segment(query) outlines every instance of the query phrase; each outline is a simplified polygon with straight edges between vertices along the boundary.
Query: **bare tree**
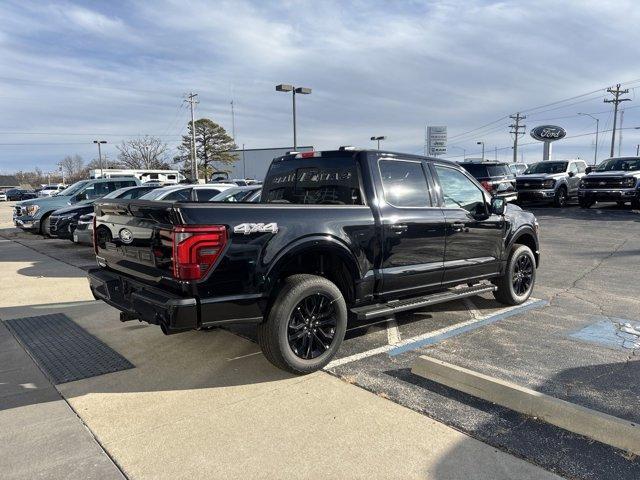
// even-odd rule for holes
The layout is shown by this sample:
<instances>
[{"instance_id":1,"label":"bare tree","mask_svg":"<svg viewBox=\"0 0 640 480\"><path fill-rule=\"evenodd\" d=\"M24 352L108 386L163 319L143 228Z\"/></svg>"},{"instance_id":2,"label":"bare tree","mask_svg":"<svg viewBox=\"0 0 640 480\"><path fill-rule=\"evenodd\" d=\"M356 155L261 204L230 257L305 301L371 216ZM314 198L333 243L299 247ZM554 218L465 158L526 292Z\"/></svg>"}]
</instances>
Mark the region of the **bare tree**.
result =
<instances>
[{"instance_id":1,"label":"bare tree","mask_svg":"<svg viewBox=\"0 0 640 480\"><path fill-rule=\"evenodd\" d=\"M140 138L124 141L116 147L118 151L118 160L122 167L133 169L165 169L170 168L168 161L168 149L167 144L157 137L145 136Z\"/></svg>"},{"instance_id":2,"label":"bare tree","mask_svg":"<svg viewBox=\"0 0 640 480\"><path fill-rule=\"evenodd\" d=\"M70 155L65 156L63 160L61 160L59 164L63 171L65 176L65 180L69 183L72 183L80 179L84 176L84 162L81 156L77 155L70 156Z\"/></svg>"}]
</instances>

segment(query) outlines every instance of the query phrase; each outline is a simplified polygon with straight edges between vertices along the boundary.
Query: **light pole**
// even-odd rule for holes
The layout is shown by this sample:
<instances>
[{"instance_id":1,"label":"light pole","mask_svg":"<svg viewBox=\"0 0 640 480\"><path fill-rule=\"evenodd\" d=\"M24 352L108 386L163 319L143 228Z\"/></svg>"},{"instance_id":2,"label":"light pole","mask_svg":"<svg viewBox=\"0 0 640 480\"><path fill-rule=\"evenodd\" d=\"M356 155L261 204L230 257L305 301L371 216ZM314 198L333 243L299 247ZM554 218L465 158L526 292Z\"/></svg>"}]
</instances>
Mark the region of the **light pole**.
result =
<instances>
[{"instance_id":1,"label":"light pole","mask_svg":"<svg viewBox=\"0 0 640 480\"><path fill-rule=\"evenodd\" d=\"M599 119L592 115L587 113L578 113L578 115L586 116L590 117L596 121L596 135L595 144L594 161L593 165L597 164L598 145L599 131Z\"/></svg>"},{"instance_id":2,"label":"light pole","mask_svg":"<svg viewBox=\"0 0 640 480\"><path fill-rule=\"evenodd\" d=\"M477 141L477 145L482 145L482 160L484 163L485 151L485 145L484 141Z\"/></svg>"},{"instance_id":3,"label":"light pole","mask_svg":"<svg viewBox=\"0 0 640 480\"><path fill-rule=\"evenodd\" d=\"M101 144L106 144L107 142L103 140L94 140L93 143L98 145L99 161L100 177L104 176L103 175L103 168L101 152Z\"/></svg>"},{"instance_id":4,"label":"light pole","mask_svg":"<svg viewBox=\"0 0 640 480\"><path fill-rule=\"evenodd\" d=\"M377 141L377 150L380 150L380 141L385 140L386 140L386 136L373 136L369 139L372 141Z\"/></svg>"},{"instance_id":5,"label":"light pole","mask_svg":"<svg viewBox=\"0 0 640 480\"><path fill-rule=\"evenodd\" d=\"M297 148L297 142L296 119L296 94L311 94L312 91L311 88L303 87L295 87L289 84L280 84L275 87L276 91L283 92L292 92L292 99L293 121L293 146L294 152Z\"/></svg>"}]
</instances>

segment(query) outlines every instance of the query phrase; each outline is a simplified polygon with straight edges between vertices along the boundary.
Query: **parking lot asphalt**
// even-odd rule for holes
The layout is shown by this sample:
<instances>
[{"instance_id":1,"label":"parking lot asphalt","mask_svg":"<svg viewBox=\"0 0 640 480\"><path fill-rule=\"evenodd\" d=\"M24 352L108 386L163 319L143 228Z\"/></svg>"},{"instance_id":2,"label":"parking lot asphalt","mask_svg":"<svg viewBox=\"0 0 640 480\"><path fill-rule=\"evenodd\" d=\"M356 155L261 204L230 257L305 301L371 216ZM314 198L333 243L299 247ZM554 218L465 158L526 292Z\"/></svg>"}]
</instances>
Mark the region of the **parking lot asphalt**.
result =
<instances>
[{"instance_id":1,"label":"parking lot asphalt","mask_svg":"<svg viewBox=\"0 0 640 480\"><path fill-rule=\"evenodd\" d=\"M262 357L254 343L224 330L193 332L166 337L157 328L135 322L120 324L117 311L91 299L83 271L94 262L90 248L76 249L69 241L47 240L14 230L8 225L6 204L0 207L0 264L4 281L0 286L0 320L61 312L129 360L135 368L53 386L43 381L42 388L57 394L102 459L112 466L111 473L101 473L98 478L116 478L121 473L130 478L344 478L523 479L556 478L551 473L471 437L387 398L382 391L370 392L323 372L296 378L274 368ZM73 436L49 438L41 434L42 442L30 446L40 462L26 463L17 460L20 448L36 436L20 416L29 409L43 416L53 400L38 397L13 406L3 397L2 423L17 432L1 445L0 469L7 478L33 478L42 473L43 465L54 465L63 453L47 448L52 440L72 451L77 447ZM351 331L344 355L358 352L357 342L365 338L391 338L387 328L377 327ZM433 325L449 325L466 317L465 307L450 305L450 310L432 311ZM0 371L0 382L21 386L21 379ZM90 478L91 463L85 472L68 470L68 478ZM39 428L45 433L56 427L42 423ZM49 475L60 479L63 474Z\"/></svg>"},{"instance_id":2,"label":"parking lot asphalt","mask_svg":"<svg viewBox=\"0 0 640 480\"><path fill-rule=\"evenodd\" d=\"M336 391L330 400L349 404L338 385L352 384L417 412L420 418L430 417L496 447L569 478L640 478L639 461L626 453L412 375L410 369L418 355L425 354L623 418L638 421L637 407L640 392L633 329L640 320L640 301L635 293L635 265L640 264L640 213L612 206L588 210L533 208L541 224L541 264L532 302L523 308L506 309L488 296L444 304L369 325L351 325L345 343L327 371L344 382L333 383L326 374L314 374L312 382L263 374L271 369L250 341L256 333L249 328L229 328L236 336L220 330L163 337L157 328L118 323L116 311L101 305L66 307L71 317L135 363L136 369L68 384L60 389L72 405L76 405L82 418L111 453L132 468L123 470L135 477L144 477L150 466L138 459L133 443L121 442L125 438L147 444L149 432L165 427L164 437L179 432L165 426L148 413L114 421L115 411L140 412L175 411L186 397L191 407L210 411L211 403L231 401L210 396L210 391L228 390L231 397L263 395L234 389L254 376L250 383L288 384L270 399L283 403L301 387L326 402L325 391ZM92 250L75 248L69 241L47 240L8 228L0 234L34 252L82 269L93 264ZM159 380L176 375L149 361L158 359L159 352L170 356L165 363L179 355L178 365L192 367L204 353L217 381L201 372L166 384ZM19 308L0 309L0 318L31 310L32 298L14 301ZM453 460L467 454L466 440L451 450ZM47 279L51 270L29 277L29 267L20 267L18 276ZM113 388L113 378L129 375L127 387ZM433 478L484 478L473 474L437 475ZM60 263L43 260L34 264L54 268ZM80 269L64 282L84 279ZM181 424L184 439L194 429ZM149 448L162 450L164 445L152 440ZM191 411L178 414L181 422L192 415ZM371 474L383 472L373 461ZM420 450L409 450L404 456L420 455ZM355 433L351 430L340 432L346 438ZM150 371L140 367L148 363L155 365ZM172 458L171 464L180 465L179 458ZM210 441L218 443L223 439L214 436ZM405 442L395 434L393 442ZM249 417L259 416L252 408ZM237 350L225 351L231 344ZM356 428L371 428L363 423Z\"/></svg>"}]
</instances>

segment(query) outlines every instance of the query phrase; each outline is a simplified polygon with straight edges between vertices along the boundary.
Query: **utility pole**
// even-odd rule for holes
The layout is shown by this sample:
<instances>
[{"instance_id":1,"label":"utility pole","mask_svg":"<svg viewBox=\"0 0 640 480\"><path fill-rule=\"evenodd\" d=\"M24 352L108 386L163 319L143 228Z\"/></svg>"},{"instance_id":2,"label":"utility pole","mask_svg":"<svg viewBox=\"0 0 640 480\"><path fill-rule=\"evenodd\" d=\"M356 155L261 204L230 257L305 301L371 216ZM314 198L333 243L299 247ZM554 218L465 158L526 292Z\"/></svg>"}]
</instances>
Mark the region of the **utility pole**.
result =
<instances>
[{"instance_id":1,"label":"utility pole","mask_svg":"<svg viewBox=\"0 0 640 480\"><path fill-rule=\"evenodd\" d=\"M231 103L231 107L232 123L232 137L235 143L236 138L235 125L234 103L234 102L232 99Z\"/></svg>"},{"instance_id":2,"label":"utility pole","mask_svg":"<svg viewBox=\"0 0 640 480\"><path fill-rule=\"evenodd\" d=\"M623 135L623 127L624 115L625 111L623 107L620 112L620 124L619 128L620 132L618 138L618 156L621 156L621 150Z\"/></svg>"},{"instance_id":3,"label":"utility pole","mask_svg":"<svg viewBox=\"0 0 640 480\"><path fill-rule=\"evenodd\" d=\"M515 122L509 126L512 130L509 132L514 135L513 158L513 163L517 163L518 159L517 158L518 140L521 135L524 135L524 130L521 134L519 129L525 129L527 125L520 125L520 121L526 119L526 116L522 115L518 112L514 115L509 116Z\"/></svg>"},{"instance_id":4,"label":"utility pole","mask_svg":"<svg viewBox=\"0 0 640 480\"><path fill-rule=\"evenodd\" d=\"M191 173L192 181L197 183L198 177L196 151L195 128L194 109L194 105L200 102L196 99L198 94L191 92L185 97L188 97L184 100L190 104L191 114L191 131L192 135L191 156Z\"/></svg>"},{"instance_id":5,"label":"utility pole","mask_svg":"<svg viewBox=\"0 0 640 480\"><path fill-rule=\"evenodd\" d=\"M620 98L620 94L621 95L628 93L628 89L620 90L620 84L616 84L615 90L613 87L607 89L607 92L613 95L615 97L612 99L604 99L605 103L614 103L614 116L613 123L611 144L610 149L610 157L614 156L615 137L616 131L617 118L618 108L619 103L631 100L628 98Z\"/></svg>"},{"instance_id":6,"label":"utility pole","mask_svg":"<svg viewBox=\"0 0 640 480\"><path fill-rule=\"evenodd\" d=\"M497 146L494 146L494 160L496 161L498 160L497 151Z\"/></svg>"}]
</instances>

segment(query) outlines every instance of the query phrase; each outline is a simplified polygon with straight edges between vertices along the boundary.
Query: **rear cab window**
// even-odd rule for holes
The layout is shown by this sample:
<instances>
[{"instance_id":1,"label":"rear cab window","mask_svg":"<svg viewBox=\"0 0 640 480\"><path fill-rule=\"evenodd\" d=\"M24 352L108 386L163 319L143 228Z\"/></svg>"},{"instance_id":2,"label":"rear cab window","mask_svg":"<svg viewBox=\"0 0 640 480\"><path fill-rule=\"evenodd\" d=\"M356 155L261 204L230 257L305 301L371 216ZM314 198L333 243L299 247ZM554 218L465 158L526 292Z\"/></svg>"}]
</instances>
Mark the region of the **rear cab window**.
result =
<instances>
[{"instance_id":1,"label":"rear cab window","mask_svg":"<svg viewBox=\"0 0 640 480\"><path fill-rule=\"evenodd\" d=\"M421 161L415 161L396 159L381 159L378 163L382 182L385 200L391 205L395 207L408 207L412 208L423 207L431 207L431 201L427 179Z\"/></svg>"},{"instance_id":2,"label":"rear cab window","mask_svg":"<svg viewBox=\"0 0 640 480\"><path fill-rule=\"evenodd\" d=\"M262 202L273 203L305 204L318 205L364 205L360 184L360 174L357 162L352 155L283 159L272 162L263 187Z\"/></svg>"}]
</instances>

